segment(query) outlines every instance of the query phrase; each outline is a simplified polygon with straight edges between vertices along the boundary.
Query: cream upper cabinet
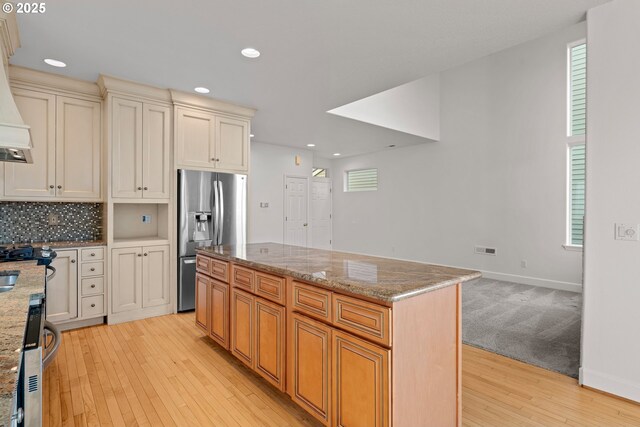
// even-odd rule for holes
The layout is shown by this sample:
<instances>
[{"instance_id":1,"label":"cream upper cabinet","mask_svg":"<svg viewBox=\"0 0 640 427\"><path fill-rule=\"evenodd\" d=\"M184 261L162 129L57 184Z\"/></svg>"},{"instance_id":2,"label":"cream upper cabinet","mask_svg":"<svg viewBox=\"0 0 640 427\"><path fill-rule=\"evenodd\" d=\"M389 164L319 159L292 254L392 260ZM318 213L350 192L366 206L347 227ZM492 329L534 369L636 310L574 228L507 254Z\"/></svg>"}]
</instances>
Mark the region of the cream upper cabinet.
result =
<instances>
[{"instance_id":1,"label":"cream upper cabinet","mask_svg":"<svg viewBox=\"0 0 640 427\"><path fill-rule=\"evenodd\" d=\"M31 152L33 159L33 164L5 163L4 185L5 196L46 198L55 197L55 186L56 176L55 169L56 105L55 95L40 92L15 89L13 93L15 101L24 122L29 125L33 148Z\"/></svg>"},{"instance_id":2,"label":"cream upper cabinet","mask_svg":"<svg viewBox=\"0 0 640 427\"><path fill-rule=\"evenodd\" d=\"M171 111L169 107L113 97L111 109L112 172L111 177L113 198L142 198L167 199L170 195L170 164L169 160L171 135L170 134L170 123Z\"/></svg>"},{"instance_id":3,"label":"cream upper cabinet","mask_svg":"<svg viewBox=\"0 0 640 427\"><path fill-rule=\"evenodd\" d=\"M249 125L249 121L222 116L216 116L216 123L215 127L216 133L215 143L216 163L216 168L226 170L244 172L248 171Z\"/></svg>"},{"instance_id":4,"label":"cream upper cabinet","mask_svg":"<svg viewBox=\"0 0 640 427\"><path fill-rule=\"evenodd\" d=\"M32 152L33 164L22 164L6 163L4 175L4 197L10 199L58 200L62 199L86 201L90 200L99 201L101 197L101 106L99 102L78 99L26 89L14 89L14 98L24 122L29 125L33 147Z\"/></svg>"},{"instance_id":5,"label":"cream upper cabinet","mask_svg":"<svg viewBox=\"0 0 640 427\"><path fill-rule=\"evenodd\" d=\"M111 176L112 188L112 197L125 198L137 198L142 197L142 141L143 103L139 102L116 98L112 98L111 115L112 172Z\"/></svg>"},{"instance_id":6,"label":"cream upper cabinet","mask_svg":"<svg viewBox=\"0 0 640 427\"><path fill-rule=\"evenodd\" d=\"M238 172L248 172L249 128L249 121L244 119L225 116L199 110L195 110L179 107L176 114L177 138L177 168L190 168Z\"/></svg>"},{"instance_id":7,"label":"cream upper cabinet","mask_svg":"<svg viewBox=\"0 0 640 427\"><path fill-rule=\"evenodd\" d=\"M101 103L89 101L57 96L56 125L56 195L60 197L78 199L99 199L101 192Z\"/></svg>"},{"instance_id":8,"label":"cream upper cabinet","mask_svg":"<svg viewBox=\"0 0 640 427\"><path fill-rule=\"evenodd\" d=\"M178 108L176 121L177 131L177 162L179 168L198 168L211 169L215 167L215 115L199 111L182 108Z\"/></svg>"},{"instance_id":9,"label":"cream upper cabinet","mask_svg":"<svg viewBox=\"0 0 640 427\"><path fill-rule=\"evenodd\" d=\"M170 166L170 150L171 134L170 130L171 120L171 108L164 106L144 103L143 111L142 177L143 189L143 198L149 198L164 199L170 197L170 177L172 176Z\"/></svg>"}]
</instances>

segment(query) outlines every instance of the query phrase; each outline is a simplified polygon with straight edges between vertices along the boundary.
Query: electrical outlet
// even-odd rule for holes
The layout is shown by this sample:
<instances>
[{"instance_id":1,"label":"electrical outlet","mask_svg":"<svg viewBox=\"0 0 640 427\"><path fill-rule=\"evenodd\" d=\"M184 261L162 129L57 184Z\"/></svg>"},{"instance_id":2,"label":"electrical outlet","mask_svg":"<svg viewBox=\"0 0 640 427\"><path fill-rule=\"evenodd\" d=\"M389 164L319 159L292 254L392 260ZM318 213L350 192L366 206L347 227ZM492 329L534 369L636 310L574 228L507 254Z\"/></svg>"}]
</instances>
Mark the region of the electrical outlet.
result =
<instances>
[{"instance_id":1,"label":"electrical outlet","mask_svg":"<svg viewBox=\"0 0 640 427\"><path fill-rule=\"evenodd\" d=\"M269 206L269 202L260 202L260 208L268 208Z\"/></svg>"},{"instance_id":2,"label":"electrical outlet","mask_svg":"<svg viewBox=\"0 0 640 427\"><path fill-rule=\"evenodd\" d=\"M617 240L638 241L638 224L633 224L615 223L615 239Z\"/></svg>"},{"instance_id":3,"label":"electrical outlet","mask_svg":"<svg viewBox=\"0 0 640 427\"><path fill-rule=\"evenodd\" d=\"M49 213L48 218L48 225L53 226L61 225L60 224L61 222L59 214L53 213Z\"/></svg>"},{"instance_id":4,"label":"electrical outlet","mask_svg":"<svg viewBox=\"0 0 640 427\"><path fill-rule=\"evenodd\" d=\"M528 264L527 265L527 261L525 260L521 260L521 268L526 269Z\"/></svg>"},{"instance_id":5,"label":"electrical outlet","mask_svg":"<svg viewBox=\"0 0 640 427\"><path fill-rule=\"evenodd\" d=\"M152 218L151 215L142 215L142 223L146 224L150 224L152 222Z\"/></svg>"}]
</instances>

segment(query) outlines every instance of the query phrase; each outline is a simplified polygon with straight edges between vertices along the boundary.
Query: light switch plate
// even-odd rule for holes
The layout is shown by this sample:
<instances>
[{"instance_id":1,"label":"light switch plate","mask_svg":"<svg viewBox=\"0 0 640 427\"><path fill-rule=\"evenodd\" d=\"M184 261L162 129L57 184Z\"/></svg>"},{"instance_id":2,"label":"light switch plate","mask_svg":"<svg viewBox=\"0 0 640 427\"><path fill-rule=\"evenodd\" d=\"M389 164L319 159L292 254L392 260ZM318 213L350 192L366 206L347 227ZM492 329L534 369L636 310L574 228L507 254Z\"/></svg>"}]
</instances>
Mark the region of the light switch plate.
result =
<instances>
[{"instance_id":1,"label":"light switch plate","mask_svg":"<svg viewBox=\"0 0 640 427\"><path fill-rule=\"evenodd\" d=\"M638 232L638 224L615 223L615 240L639 241Z\"/></svg>"}]
</instances>

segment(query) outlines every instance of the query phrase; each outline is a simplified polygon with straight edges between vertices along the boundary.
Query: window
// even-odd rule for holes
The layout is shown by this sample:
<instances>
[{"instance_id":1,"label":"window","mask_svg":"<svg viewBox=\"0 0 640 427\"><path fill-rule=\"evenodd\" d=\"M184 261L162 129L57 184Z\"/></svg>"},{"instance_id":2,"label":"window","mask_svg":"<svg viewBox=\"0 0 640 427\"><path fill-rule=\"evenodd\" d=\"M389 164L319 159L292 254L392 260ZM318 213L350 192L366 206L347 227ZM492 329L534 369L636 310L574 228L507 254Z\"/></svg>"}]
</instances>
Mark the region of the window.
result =
<instances>
[{"instance_id":1,"label":"window","mask_svg":"<svg viewBox=\"0 0 640 427\"><path fill-rule=\"evenodd\" d=\"M377 169L373 168L371 169L364 169L347 171L345 174L345 192L364 191L372 191L377 190L378 178Z\"/></svg>"},{"instance_id":2,"label":"window","mask_svg":"<svg viewBox=\"0 0 640 427\"><path fill-rule=\"evenodd\" d=\"M312 171L312 177L322 178L326 178L328 176L327 173L327 169L323 168L318 168L314 167Z\"/></svg>"},{"instance_id":3,"label":"window","mask_svg":"<svg viewBox=\"0 0 640 427\"><path fill-rule=\"evenodd\" d=\"M567 133L568 139L567 146L568 168L568 192L567 245L572 246L582 246L584 234L585 178L585 157L586 149L585 144L586 122L586 91L587 87L586 76L587 47L585 41L579 41L568 46L568 120Z\"/></svg>"}]
</instances>

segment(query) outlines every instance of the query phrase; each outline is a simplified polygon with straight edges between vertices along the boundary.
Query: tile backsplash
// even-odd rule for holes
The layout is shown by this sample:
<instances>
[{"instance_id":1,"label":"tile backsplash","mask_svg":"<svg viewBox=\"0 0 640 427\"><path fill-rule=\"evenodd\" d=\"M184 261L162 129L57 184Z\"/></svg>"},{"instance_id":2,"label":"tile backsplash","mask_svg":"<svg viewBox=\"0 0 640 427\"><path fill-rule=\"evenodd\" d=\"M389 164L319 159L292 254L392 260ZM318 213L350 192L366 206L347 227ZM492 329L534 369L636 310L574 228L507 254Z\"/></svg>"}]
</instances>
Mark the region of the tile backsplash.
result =
<instances>
[{"instance_id":1,"label":"tile backsplash","mask_svg":"<svg viewBox=\"0 0 640 427\"><path fill-rule=\"evenodd\" d=\"M101 240L102 236L103 218L103 203L73 203L51 202L0 202L0 243L24 242Z\"/></svg>"}]
</instances>

